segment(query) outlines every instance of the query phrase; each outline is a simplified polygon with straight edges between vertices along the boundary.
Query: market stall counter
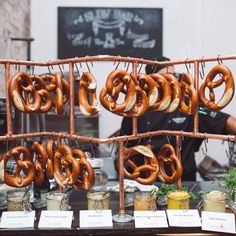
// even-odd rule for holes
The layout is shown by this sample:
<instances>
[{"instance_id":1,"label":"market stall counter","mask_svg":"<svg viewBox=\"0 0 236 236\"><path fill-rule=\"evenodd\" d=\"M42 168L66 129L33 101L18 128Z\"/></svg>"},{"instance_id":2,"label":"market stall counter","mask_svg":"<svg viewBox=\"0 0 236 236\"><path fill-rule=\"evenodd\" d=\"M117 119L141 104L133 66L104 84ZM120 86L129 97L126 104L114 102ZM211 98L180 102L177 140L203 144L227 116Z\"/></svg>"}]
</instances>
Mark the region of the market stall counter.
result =
<instances>
[{"instance_id":1,"label":"market stall counter","mask_svg":"<svg viewBox=\"0 0 236 236\"><path fill-rule=\"evenodd\" d=\"M179 234L183 235L187 234L210 235L222 235L222 233L212 232L208 231L204 231L199 227L177 227L155 228L136 228L133 220L129 222L123 223L118 223L113 221L113 227L109 228L80 228L80 210L88 210L87 191L73 190L70 196L69 203L71 207L70 211L73 211L72 227L68 229L59 229L55 228L51 229L39 229L38 226L40 215L42 210L46 210L46 208L38 209L34 209L36 213L35 218L34 228L20 229L0 229L0 236L8 235L6 236L14 235L18 235L17 236L33 234L34 235L91 235L154 235ZM193 189L193 192L197 192L201 190L205 191L209 191L219 189L218 183L205 181L203 182L184 182L183 185ZM112 211L112 215L119 214L119 192L110 192L109 206ZM125 213L133 216L134 207L126 202ZM197 200L190 200L190 208L195 210L198 204L199 206L199 199ZM109 186L113 186L117 185L117 182L109 182ZM162 205L162 207L157 204L157 209L166 209ZM125 193L126 196L132 196L132 193ZM228 212L233 212L233 209L227 209ZM6 209L0 212L6 211Z\"/></svg>"}]
</instances>

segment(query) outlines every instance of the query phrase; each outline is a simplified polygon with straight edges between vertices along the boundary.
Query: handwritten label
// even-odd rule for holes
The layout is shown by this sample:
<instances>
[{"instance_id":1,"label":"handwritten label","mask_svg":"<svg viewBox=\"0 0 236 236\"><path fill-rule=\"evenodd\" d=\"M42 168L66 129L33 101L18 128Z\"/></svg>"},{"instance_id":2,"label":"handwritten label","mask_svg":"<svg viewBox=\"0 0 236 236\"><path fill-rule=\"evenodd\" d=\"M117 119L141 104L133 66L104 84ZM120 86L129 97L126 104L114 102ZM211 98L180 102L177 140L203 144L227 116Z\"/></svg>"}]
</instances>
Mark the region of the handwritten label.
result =
<instances>
[{"instance_id":1,"label":"handwritten label","mask_svg":"<svg viewBox=\"0 0 236 236\"><path fill-rule=\"evenodd\" d=\"M134 215L135 225L136 228L155 228L168 227L167 219L166 216L165 211L134 211Z\"/></svg>"},{"instance_id":2,"label":"handwritten label","mask_svg":"<svg viewBox=\"0 0 236 236\"><path fill-rule=\"evenodd\" d=\"M2 215L1 219L0 228L32 228L34 227L35 211L10 211L6 212L3 212Z\"/></svg>"},{"instance_id":3,"label":"handwritten label","mask_svg":"<svg viewBox=\"0 0 236 236\"><path fill-rule=\"evenodd\" d=\"M80 210L80 228L91 228L96 227L96 228L100 227L105 228L109 228L113 226L112 219L112 215L111 210Z\"/></svg>"},{"instance_id":4,"label":"handwritten label","mask_svg":"<svg viewBox=\"0 0 236 236\"><path fill-rule=\"evenodd\" d=\"M198 211L199 210L193 209L189 210L167 210L167 214L170 226L189 227L201 227L201 222Z\"/></svg>"},{"instance_id":5,"label":"handwritten label","mask_svg":"<svg viewBox=\"0 0 236 236\"><path fill-rule=\"evenodd\" d=\"M212 212L202 211L202 230L214 231L218 232L235 233L236 233L235 226L235 218L234 214L230 213L224 213Z\"/></svg>"},{"instance_id":6,"label":"handwritten label","mask_svg":"<svg viewBox=\"0 0 236 236\"><path fill-rule=\"evenodd\" d=\"M72 221L73 215L73 211L42 211L41 214L38 226L38 228L71 228Z\"/></svg>"}]
</instances>

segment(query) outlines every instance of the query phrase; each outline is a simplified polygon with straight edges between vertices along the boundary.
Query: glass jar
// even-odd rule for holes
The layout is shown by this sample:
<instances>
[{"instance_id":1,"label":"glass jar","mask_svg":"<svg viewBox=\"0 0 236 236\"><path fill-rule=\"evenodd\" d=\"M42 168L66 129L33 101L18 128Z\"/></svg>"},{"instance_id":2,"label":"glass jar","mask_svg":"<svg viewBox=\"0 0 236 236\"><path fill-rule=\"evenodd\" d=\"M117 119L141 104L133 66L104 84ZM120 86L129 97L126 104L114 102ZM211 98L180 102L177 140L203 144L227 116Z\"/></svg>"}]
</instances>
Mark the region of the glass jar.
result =
<instances>
[{"instance_id":1,"label":"glass jar","mask_svg":"<svg viewBox=\"0 0 236 236\"><path fill-rule=\"evenodd\" d=\"M24 191L15 191L13 192L8 192L7 197L7 210L10 211L17 211L30 210L31 208L31 206L29 202L29 198L30 196L28 192L26 195Z\"/></svg>"},{"instance_id":2,"label":"glass jar","mask_svg":"<svg viewBox=\"0 0 236 236\"><path fill-rule=\"evenodd\" d=\"M203 199L204 199L204 211L219 212L225 212L225 209L226 197L225 193L218 191L214 190L205 195Z\"/></svg>"},{"instance_id":3,"label":"glass jar","mask_svg":"<svg viewBox=\"0 0 236 236\"><path fill-rule=\"evenodd\" d=\"M69 196L65 193L56 191L52 191L47 193L46 194L47 210L59 211L64 210L68 210L69 206Z\"/></svg>"},{"instance_id":4,"label":"glass jar","mask_svg":"<svg viewBox=\"0 0 236 236\"><path fill-rule=\"evenodd\" d=\"M173 191L175 192L170 192L167 196L167 209L189 209L189 200L190 196L188 192L184 191Z\"/></svg>"},{"instance_id":5,"label":"glass jar","mask_svg":"<svg viewBox=\"0 0 236 236\"><path fill-rule=\"evenodd\" d=\"M156 203L156 195L151 193L152 192L136 192L134 196L134 210L137 211L150 211L157 210Z\"/></svg>"},{"instance_id":6,"label":"glass jar","mask_svg":"<svg viewBox=\"0 0 236 236\"><path fill-rule=\"evenodd\" d=\"M110 194L109 192L101 191L91 191L87 193L88 209L89 210L98 210L109 209L109 204Z\"/></svg>"}]
</instances>

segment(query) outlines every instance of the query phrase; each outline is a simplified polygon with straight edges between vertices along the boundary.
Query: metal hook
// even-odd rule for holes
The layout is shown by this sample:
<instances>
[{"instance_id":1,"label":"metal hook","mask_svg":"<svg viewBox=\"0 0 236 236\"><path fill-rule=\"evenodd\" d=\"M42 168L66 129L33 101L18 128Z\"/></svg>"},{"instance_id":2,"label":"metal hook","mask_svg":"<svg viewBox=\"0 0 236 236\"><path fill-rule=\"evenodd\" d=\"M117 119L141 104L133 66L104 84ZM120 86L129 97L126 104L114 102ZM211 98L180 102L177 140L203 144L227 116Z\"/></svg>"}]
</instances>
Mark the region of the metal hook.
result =
<instances>
[{"instance_id":1,"label":"metal hook","mask_svg":"<svg viewBox=\"0 0 236 236\"><path fill-rule=\"evenodd\" d=\"M53 74L52 73L50 69L50 66L49 61L47 66L48 68L49 74Z\"/></svg>"},{"instance_id":2,"label":"metal hook","mask_svg":"<svg viewBox=\"0 0 236 236\"><path fill-rule=\"evenodd\" d=\"M222 58L221 60L220 58L220 54L219 56L218 54L217 59L219 65L222 64L223 64Z\"/></svg>"},{"instance_id":3,"label":"metal hook","mask_svg":"<svg viewBox=\"0 0 236 236\"><path fill-rule=\"evenodd\" d=\"M130 57L128 57L128 62L126 70L126 73L128 71L130 64Z\"/></svg>"},{"instance_id":4,"label":"metal hook","mask_svg":"<svg viewBox=\"0 0 236 236\"><path fill-rule=\"evenodd\" d=\"M80 77L80 72L77 64L75 63L76 70L78 74L78 77Z\"/></svg>"},{"instance_id":5,"label":"metal hook","mask_svg":"<svg viewBox=\"0 0 236 236\"><path fill-rule=\"evenodd\" d=\"M169 68L169 67L167 63L166 62L166 68L167 74L170 73L168 72Z\"/></svg>"},{"instance_id":6,"label":"metal hook","mask_svg":"<svg viewBox=\"0 0 236 236\"><path fill-rule=\"evenodd\" d=\"M205 61L202 60L200 63L201 65L201 72L199 69L199 73L202 80L204 79L205 74L204 70L205 66ZM202 58L203 60L203 57Z\"/></svg>"},{"instance_id":7,"label":"metal hook","mask_svg":"<svg viewBox=\"0 0 236 236\"><path fill-rule=\"evenodd\" d=\"M185 66L188 73L189 73L189 69L191 68L191 64L189 62L189 67L188 69L187 60L190 58L186 58L185 62Z\"/></svg>"},{"instance_id":8,"label":"metal hook","mask_svg":"<svg viewBox=\"0 0 236 236\"><path fill-rule=\"evenodd\" d=\"M88 71L91 73L88 63L87 59L87 55L86 57L86 61L85 61Z\"/></svg>"},{"instance_id":9,"label":"metal hook","mask_svg":"<svg viewBox=\"0 0 236 236\"><path fill-rule=\"evenodd\" d=\"M138 71L139 74L143 66L143 58L141 58L142 61L140 67Z\"/></svg>"},{"instance_id":10,"label":"metal hook","mask_svg":"<svg viewBox=\"0 0 236 236\"><path fill-rule=\"evenodd\" d=\"M90 141L90 146L92 153L91 159L94 159L95 158L95 154L92 143L92 137L91 135L90 139L89 143Z\"/></svg>"},{"instance_id":11,"label":"metal hook","mask_svg":"<svg viewBox=\"0 0 236 236\"><path fill-rule=\"evenodd\" d=\"M207 147L208 139L204 137L204 145L205 151L202 146L202 148L201 148L203 155L207 155L208 151Z\"/></svg>"},{"instance_id":12,"label":"metal hook","mask_svg":"<svg viewBox=\"0 0 236 236\"><path fill-rule=\"evenodd\" d=\"M115 69L116 71L117 69L120 64L121 60L121 56L119 54L118 58L119 57L117 65ZM114 63L114 65L115 65L115 64Z\"/></svg>"},{"instance_id":13,"label":"metal hook","mask_svg":"<svg viewBox=\"0 0 236 236\"><path fill-rule=\"evenodd\" d=\"M126 140L124 146L124 148L126 148L129 141L128 137L126 135Z\"/></svg>"},{"instance_id":14,"label":"metal hook","mask_svg":"<svg viewBox=\"0 0 236 236\"><path fill-rule=\"evenodd\" d=\"M35 72L34 74L35 70L35 66L33 64L31 67L31 75L34 75L35 77Z\"/></svg>"},{"instance_id":15,"label":"metal hook","mask_svg":"<svg viewBox=\"0 0 236 236\"><path fill-rule=\"evenodd\" d=\"M168 144L170 144L171 146L170 141L168 134L166 137L168 142Z\"/></svg>"},{"instance_id":16,"label":"metal hook","mask_svg":"<svg viewBox=\"0 0 236 236\"><path fill-rule=\"evenodd\" d=\"M113 150L115 145L115 142L113 142L113 145L110 152L110 157L112 157Z\"/></svg>"},{"instance_id":17,"label":"metal hook","mask_svg":"<svg viewBox=\"0 0 236 236\"><path fill-rule=\"evenodd\" d=\"M59 69L64 79L64 74L61 67L60 68L60 64L58 64Z\"/></svg>"},{"instance_id":18,"label":"metal hook","mask_svg":"<svg viewBox=\"0 0 236 236\"><path fill-rule=\"evenodd\" d=\"M150 144L151 143L152 135L151 136L150 131L148 131L149 135L149 138L147 143Z\"/></svg>"},{"instance_id":19,"label":"metal hook","mask_svg":"<svg viewBox=\"0 0 236 236\"><path fill-rule=\"evenodd\" d=\"M142 139L141 134L138 134L139 138L138 142L137 143L138 146L139 144L140 143Z\"/></svg>"}]
</instances>

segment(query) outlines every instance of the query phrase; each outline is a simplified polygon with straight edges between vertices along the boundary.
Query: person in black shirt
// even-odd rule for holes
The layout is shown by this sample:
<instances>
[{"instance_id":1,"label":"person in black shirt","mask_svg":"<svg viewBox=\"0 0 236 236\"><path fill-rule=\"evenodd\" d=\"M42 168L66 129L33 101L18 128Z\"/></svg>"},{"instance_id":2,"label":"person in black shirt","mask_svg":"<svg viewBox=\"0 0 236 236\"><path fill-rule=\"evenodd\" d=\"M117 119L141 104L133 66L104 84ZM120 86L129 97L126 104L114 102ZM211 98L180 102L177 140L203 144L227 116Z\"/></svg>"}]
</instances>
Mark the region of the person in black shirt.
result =
<instances>
[{"instance_id":1,"label":"person in black shirt","mask_svg":"<svg viewBox=\"0 0 236 236\"><path fill-rule=\"evenodd\" d=\"M177 110L176 112L166 113L162 111L148 111L142 116L138 118L138 124L137 126L138 132L142 133L150 131L163 130L181 130L189 132L192 132L194 123L193 115L187 115ZM220 112L211 111L199 105L199 132L203 133L222 134L236 133L236 119L228 114ZM194 154L197 152L203 140L198 138L192 138L184 137L182 141L181 155L181 159L183 170L182 181L196 181L196 166ZM158 154L160 149L164 144L169 143L175 147L176 141L175 136L155 136L150 139L144 139L139 142L139 144L145 144L149 143L152 145L154 153ZM121 124L120 135L127 135L132 133L132 118L124 117ZM145 69L147 74L160 73L166 73L166 69L165 66L157 66L147 65ZM174 73L174 67L168 67L168 73ZM163 57L156 59L159 61L166 61L170 59ZM138 141L133 141L128 143L128 146L134 146ZM137 157L136 161L143 159Z\"/></svg>"}]
</instances>

